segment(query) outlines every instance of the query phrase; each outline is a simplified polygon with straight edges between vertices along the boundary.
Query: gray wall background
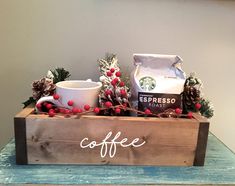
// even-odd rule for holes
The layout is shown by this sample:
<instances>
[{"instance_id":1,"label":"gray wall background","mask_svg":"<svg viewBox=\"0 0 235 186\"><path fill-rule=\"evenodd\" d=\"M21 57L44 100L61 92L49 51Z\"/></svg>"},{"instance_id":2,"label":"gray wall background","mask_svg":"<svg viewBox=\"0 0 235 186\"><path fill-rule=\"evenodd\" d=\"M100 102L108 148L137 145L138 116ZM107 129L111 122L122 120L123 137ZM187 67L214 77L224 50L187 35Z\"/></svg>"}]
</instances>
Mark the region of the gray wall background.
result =
<instances>
[{"instance_id":1,"label":"gray wall background","mask_svg":"<svg viewBox=\"0 0 235 186\"><path fill-rule=\"evenodd\" d=\"M1 87L0 96L1 109L0 116L0 146L6 144L13 134L13 117L22 107L21 102L25 100L31 93L30 87L33 80L38 79L46 74L47 70L59 66L65 67L72 72L72 79L98 78L97 58L103 57L106 52L112 52L117 53L122 66L132 69L132 53L148 53L179 54L184 60L184 68L187 73L195 71L204 82L204 92L214 104L216 111L216 115L211 121L211 130L227 145L235 151L235 134L234 99L235 89L233 84L235 69L235 1L229 0L122 0L13 0L0 0L0 83Z\"/></svg>"}]
</instances>

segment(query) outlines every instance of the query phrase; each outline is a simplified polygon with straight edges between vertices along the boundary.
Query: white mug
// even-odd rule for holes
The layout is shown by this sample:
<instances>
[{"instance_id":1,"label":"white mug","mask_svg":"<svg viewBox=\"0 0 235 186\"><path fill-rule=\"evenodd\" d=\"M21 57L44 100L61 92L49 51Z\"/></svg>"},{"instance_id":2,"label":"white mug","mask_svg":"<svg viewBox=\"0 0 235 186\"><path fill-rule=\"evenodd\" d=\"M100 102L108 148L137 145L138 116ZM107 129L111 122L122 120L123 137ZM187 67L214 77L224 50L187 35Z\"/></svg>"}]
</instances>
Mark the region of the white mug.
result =
<instances>
[{"instance_id":1,"label":"white mug","mask_svg":"<svg viewBox=\"0 0 235 186\"><path fill-rule=\"evenodd\" d=\"M88 80L73 80L63 81L56 83L56 93L61 97L57 100L55 100L52 96L48 96L40 98L37 102L37 104L40 104L44 102L50 102L54 104L59 107L61 107L70 108L75 107L83 109L84 105L90 105L88 106L93 107L97 106L97 102L99 93L101 89L102 84L101 82L97 82L91 81L90 79ZM74 103L72 107L68 106L68 101L70 101L71 99Z\"/></svg>"}]
</instances>

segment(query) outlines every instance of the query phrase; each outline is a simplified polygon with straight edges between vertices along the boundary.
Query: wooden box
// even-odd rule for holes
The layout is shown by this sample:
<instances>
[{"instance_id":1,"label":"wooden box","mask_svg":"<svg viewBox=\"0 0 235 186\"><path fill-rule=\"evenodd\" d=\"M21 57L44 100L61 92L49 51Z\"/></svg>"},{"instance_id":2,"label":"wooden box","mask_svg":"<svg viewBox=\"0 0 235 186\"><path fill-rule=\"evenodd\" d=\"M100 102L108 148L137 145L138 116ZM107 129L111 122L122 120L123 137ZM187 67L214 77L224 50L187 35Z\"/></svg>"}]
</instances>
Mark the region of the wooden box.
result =
<instances>
[{"instance_id":1,"label":"wooden box","mask_svg":"<svg viewBox=\"0 0 235 186\"><path fill-rule=\"evenodd\" d=\"M67 118L63 116L48 117L47 115L39 114L34 114L34 108L27 107L15 116L15 126L16 160L17 164L94 164L101 165L105 164L114 165L146 165L169 166L203 166L205 157L209 126L209 122L204 118L195 114L193 119L171 118L135 117L118 117L104 116L84 115L80 117L74 116Z\"/></svg>"}]
</instances>

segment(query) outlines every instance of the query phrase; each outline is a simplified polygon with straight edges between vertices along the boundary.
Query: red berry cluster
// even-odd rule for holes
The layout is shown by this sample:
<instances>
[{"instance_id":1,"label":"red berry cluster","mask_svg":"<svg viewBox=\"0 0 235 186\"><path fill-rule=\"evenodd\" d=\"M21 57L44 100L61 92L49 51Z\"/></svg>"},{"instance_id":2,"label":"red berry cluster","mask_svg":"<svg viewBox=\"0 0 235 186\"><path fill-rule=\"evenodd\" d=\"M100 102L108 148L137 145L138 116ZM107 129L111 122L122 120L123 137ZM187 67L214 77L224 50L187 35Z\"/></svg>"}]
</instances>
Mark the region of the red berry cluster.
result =
<instances>
[{"instance_id":1,"label":"red berry cluster","mask_svg":"<svg viewBox=\"0 0 235 186\"><path fill-rule=\"evenodd\" d=\"M178 108L176 108L173 113L170 113L177 116L175 117L182 117L180 116L186 117L190 119L194 118L193 117L193 112L189 112L186 114L182 114L183 110L182 112L182 109ZM164 114L164 112L157 115L158 114L153 114L149 109L145 109L145 111L141 114L145 114L147 116L158 116L162 114ZM195 107L197 111L201 108L201 104L200 103L196 103L195 106Z\"/></svg>"},{"instance_id":2,"label":"red berry cluster","mask_svg":"<svg viewBox=\"0 0 235 186\"><path fill-rule=\"evenodd\" d=\"M117 86L124 87L125 85L126 84L122 81L121 80L120 78L122 74L121 73L120 71L116 71L115 68L110 68L106 73L107 76L111 78L111 82L110 82L112 86Z\"/></svg>"},{"instance_id":3,"label":"red berry cluster","mask_svg":"<svg viewBox=\"0 0 235 186\"><path fill-rule=\"evenodd\" d=\"M47 111L49 116L51 117L55 116L55 113L58 112L58 108L57 110L54 105L48 102L43 102L45 103L40 103L36 104L36 108L40 111L46 110Z\"/></svg>"},{"instance_id":4,"label":"red berry cluster","mask_svg":"<svg viewBox=\"0 0 235 186\"><path fill-rule=\"evenodd\" d=\"M175 112L179 117L182 113L182 109L178 108L177 109L176 107ZM187 114L187 118L191 119L193 116L192 112L188 112Z\"/></svg>"},{"instance_id":5,"label":"red berry cluster","mask_svg":"<svg viewBox=\"0 0 235 186\"><path fill-rule=\"evenodd\" d=\"M102 113L105 115L121 115L124 113L125 107L129 106L128 98L127 87L125 87L125 84L121 79L122 74L121 73L119 69L111 68L106 72L108 79L108 80L105 85L106 85L104 90L101 93L102 101L100 102L102 107L104 107L107 109Z\"/></svg>"},{"instance_id":6,"label":"red berry cluster","mask_svg":"<svg viewBox=\"0 0 235 186\"><path fill-rule=\"evenodd\" d=\"M84 105L83 109L75 107L74 106L74 101L70 99L67 103L68 106L73 108L70 109L57 107L51 103L47 102L36 104L36 107L38 110L43 112L45 110L49 117L53 117L57 114L62 114L66 116L67 117L71 115L72 114L76 115L77 114L84 114L90 112L94 112L95 114L99 114L101 110L105 110L112 109L116 115L120 114L122 110L128 110L137 112L146 116L161 116L158 114L159 115L152 113L150 109L145 109L144 112L140 111L134 109L129 107L127 109L127 105L128 104L124 103L121 105L115 105L110 101L106 101L104 104L104 108L94 107L96 108L91 108L90 105L86 104ZM178 108L177 107L174 111L173 115L179 117L183 116L189 118L189 119L193 118L193 113L189 111L186 115L182 113L182 109ZM201 108L201 104L196 102L195 107L198 111ZM54 94L53 97L55 100L59 100L60 98L59 94ZM106 89L105 94L106 95L111 95L113 91L107 90ZM126 92L122 92L121 95L126 95Z\"/></svg>"},{"instance_id":7,"label":"red berry cluster","mask_svg":"<svg viewBox=\"0 0 235 186\"><path fill-rule=\"evenodd\" d=\"M74 114L74 115L88 112L92 112L93 111L94 113L99 114L100 110L100 108L96 107L92 110L92 109L89 104L84 105L83 111L81 108L74 107L74 102L73 100L69 100L67 103L68 106L73 108L70 109L61 107L58 107L51 103L47 102L36 104L36 108L40 111L48 114L49 117L53 117L57 114L62 114L66 116L69 116L70 114ZM61 97L57 94L54 94L53 97L54 100L59 100L60 98Z\"/></svg>"},{"instance_id":8,"label":"red berry cluster","mask_svg":"<svg viewBox=\"0 0 235 186\"><path fill-rule=\"evenodd\" d=\"M107 109L108 109L112 108L117 115L119 115L120 114L122 109L125 109L125 105L113 106L113 105L110 101L106 101L105 104L104 104Z\"/></svg>"},{"instance_id":9,"label":"red berry cluster","mask_svg":"<svg viewBox=\"0 0 235 186\"><path fill-rule=\"evenodd\" d=\"M182 109L178 108L177 109L176 107L175 112L177 115L181 115L182 113ZM193 119L193 112L189 112L186 114L187 118L191 119L192 117ZM196 111L199 111L200 107L201 109L201 104L200 103L196 103L195 106Z\"/></svg>"}]
</instances>

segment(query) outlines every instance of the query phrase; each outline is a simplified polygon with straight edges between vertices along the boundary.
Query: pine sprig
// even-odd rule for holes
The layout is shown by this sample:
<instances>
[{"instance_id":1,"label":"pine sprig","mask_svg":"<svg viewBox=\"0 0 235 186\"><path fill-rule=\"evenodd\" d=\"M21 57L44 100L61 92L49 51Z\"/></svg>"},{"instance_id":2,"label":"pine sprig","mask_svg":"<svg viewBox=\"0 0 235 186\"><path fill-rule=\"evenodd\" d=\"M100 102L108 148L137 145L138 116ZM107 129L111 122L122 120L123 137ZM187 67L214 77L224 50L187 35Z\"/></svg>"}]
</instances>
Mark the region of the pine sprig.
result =
<instances>
[{"instance_id":1,"label":"pine sprig","mask_svg":"<svg viewBox=\"0 0 235 186\"><path fill-rule=\"evenodd\" d=\"M122 81L125 83L126 87L131 87L130 76L130 71L129 73L128 68L124 68L126 69L122 70L122 78L123 76Z\"/></svg>"},{"instance_id":2,"label":"pine sprig","mask_svg":"<svg viewBox=\"0 0 235 186\"><path fill-rule=\"evenodd\" d=\"M99 68L101 75L106 76L106 72L111 68L115 68L116 70L120 70L119 64L118 61L116 54L108 53L106 54L104 59L100 59L98 60L99 66Z\"/></svg>"},{"instance_id":3,"label":"pine sprig","mask_svg":"<svg viewBox=\"0 0 235 186\"><path fill-rule=\"evenodd\" d=\"M66 70L63 68L57 68L54 70L50 70L53 76L53 83L56 84L58 82L63 81L67 79L71 76L70 72Z\"/></svg>"},{"instance_id":4,"label":"pine sprig","mask_svg":"<svg viewBox=\"0 0 235 186\"><path fill-rule=\"evenodd\" d=\"M200 110L199 110L201 114L202 115L208 118L210 118L214 115L214 111L213 107L210 102L210 101L203 98L200 102L201 106Z\"/></svg>"},{"instance_id":5,"label":"pine sprig","mask_svg":"<svg viewBox=\"0 0 235 186\"><path fill-rule=\"evenodd\" d=\"M36 102L36 101L32 96L28 98L29 99L25 101L21 104L25 105L22 107L25 108L29 105L31 104L35 104Z\"/></svg>"}]
</instances>

